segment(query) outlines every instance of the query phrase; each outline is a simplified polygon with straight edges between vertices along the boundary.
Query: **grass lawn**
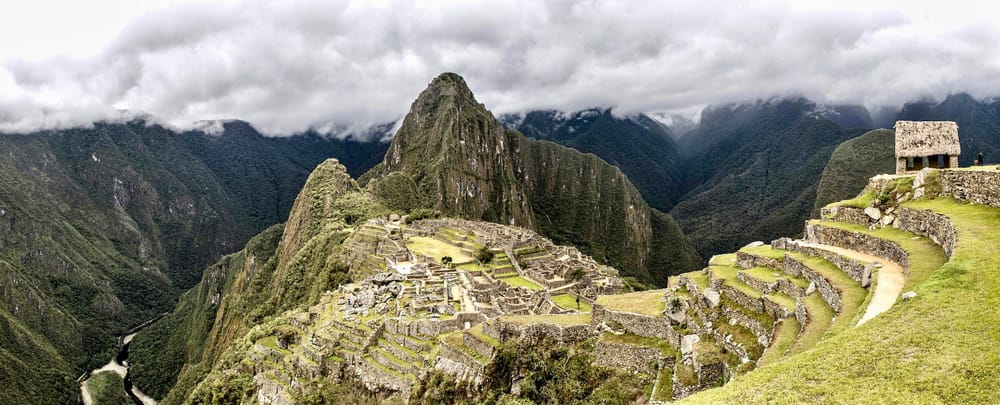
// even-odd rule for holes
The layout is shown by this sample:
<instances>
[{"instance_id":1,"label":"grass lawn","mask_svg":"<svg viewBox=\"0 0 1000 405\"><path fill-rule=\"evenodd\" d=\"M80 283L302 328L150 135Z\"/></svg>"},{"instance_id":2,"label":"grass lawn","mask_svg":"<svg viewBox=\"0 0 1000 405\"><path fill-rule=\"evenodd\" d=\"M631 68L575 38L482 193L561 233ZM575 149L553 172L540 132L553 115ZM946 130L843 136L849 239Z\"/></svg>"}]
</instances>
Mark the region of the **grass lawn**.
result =
<instances>
[{"instance_id":1,"label":"grass lawn","mask_svg":"<svg viewBox=\"0 0 1000 405\"><path fill-rule=\"evenodd\" d=\"M473 257L469 256L458 247L449 244L436 239L425 237L415 236L410 238L405 242L408 249L418 254L425 255L433 258L437 261L440 261L441 257L448 256L452 257L454 263L464 263L474 261Z\"/></svg>"},{"instance_id":2,"label":"grass lawn","mask_svg":"<svg viewBox=\"0 0 1000 405\"><path fill-rule=\"evenodd\" d=\"M663 289L642 291L624 294L606 295L599 296L596 303L610 310L622 312L626 312L654 316L658 316L662 314L666 307L664 296L667 290Z\"/></svg>"},{"instance_id":3,"label":"grass lawn","mask_svg":"<svg viewBox=\"0 0 1000 405\"><path fill-rule=\"evenodd\" d=\"M515 276L501 277L497 279L513 287L523 287L527 288L531 290L542 290L543 288L537 284L527 279L520 276L514 275Z\"/></svg>"},{"instance_id":4,"label":"grass lawn","mask_svg":"<svg viewBox=\"0 0 1000 405\"><path fill-rule=\"evenodd\" d=\"M552 297L552 300L558 305L563 308L568 309L578 310L581 312L590 312L592 309L592 305L587 302L583 300L579 300L579 309L577 306L577 300L573 295L569 294L563 294Z\"/></svg>"},{"instance_id":5,"label":"grass lawn","mask_svg":"<svg viewBox=\"0 0 1000 405\"><path fill-rule=\"evenodd\" d=\"M949 199L908 202L906 207L932 210L948 216L956 227L960 239L951 259L911 287L918 295L913 299L898 302L889 310L861 326L848 328L811 349L779 361L769 363L721 388L708 390L688 397L683 403L996 403L1000 370L1000 313L1000 276L1000 256L994 253L1000 242L1000 210L986 206L961 204ZM914 264L921 251L905 246Z\"/></svg>"}]
</instances>

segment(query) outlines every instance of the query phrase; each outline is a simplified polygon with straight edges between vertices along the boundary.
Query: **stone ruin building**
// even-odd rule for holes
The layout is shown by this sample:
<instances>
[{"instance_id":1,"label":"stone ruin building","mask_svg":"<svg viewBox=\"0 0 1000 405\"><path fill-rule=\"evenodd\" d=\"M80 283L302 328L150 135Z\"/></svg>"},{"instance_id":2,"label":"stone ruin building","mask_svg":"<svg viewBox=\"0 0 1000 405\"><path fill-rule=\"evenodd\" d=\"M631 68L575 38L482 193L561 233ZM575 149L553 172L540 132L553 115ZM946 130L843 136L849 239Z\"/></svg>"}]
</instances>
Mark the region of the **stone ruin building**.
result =
<instances>
[{"instance_id":1,"label":"stone ruin building","mask_svg":"<svg viewBox=\"0 0 1000 405\"><path fill-rule=\"evenodd\" d=\"M917 171L926 167L935 168L957 168L960 148L957 123L950 121L897 121L895 125L895 142L896 174L903 174L908 171Z\"/></svg>"}]
</instances>

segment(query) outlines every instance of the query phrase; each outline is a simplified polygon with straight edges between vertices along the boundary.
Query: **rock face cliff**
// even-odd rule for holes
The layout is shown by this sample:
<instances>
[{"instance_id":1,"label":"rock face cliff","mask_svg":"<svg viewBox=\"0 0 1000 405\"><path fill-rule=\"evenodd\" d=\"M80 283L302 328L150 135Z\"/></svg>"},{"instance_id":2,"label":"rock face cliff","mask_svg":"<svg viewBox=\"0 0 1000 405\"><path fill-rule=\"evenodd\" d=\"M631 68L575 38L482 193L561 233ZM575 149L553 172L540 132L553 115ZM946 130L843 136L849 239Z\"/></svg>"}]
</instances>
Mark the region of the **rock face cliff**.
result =
<instances>
[{"instance_id":1,"label":"rock face cliff","mask_svg":"<svg viewBox=\"0 0 1000 405\"><path fill-rule=\"evenodd\" d=\"M585 154L550 142L530 140L518 132L504 128L482 104L478 103L463 79L454 73L445 73L434 79L412 105L383 162L361 178L374 189L385 189L387 181L414 190L412 198L406 200L453 215L536 229L556 242L575 245L590 255L648 283L663 284L665 276L697 266L697 256L670 218L658 222L655 239L652 217L654 213L622 172L591 154ZM662 258L657 262L649 261L652 255Z\"/></svg>"}]
</instances>

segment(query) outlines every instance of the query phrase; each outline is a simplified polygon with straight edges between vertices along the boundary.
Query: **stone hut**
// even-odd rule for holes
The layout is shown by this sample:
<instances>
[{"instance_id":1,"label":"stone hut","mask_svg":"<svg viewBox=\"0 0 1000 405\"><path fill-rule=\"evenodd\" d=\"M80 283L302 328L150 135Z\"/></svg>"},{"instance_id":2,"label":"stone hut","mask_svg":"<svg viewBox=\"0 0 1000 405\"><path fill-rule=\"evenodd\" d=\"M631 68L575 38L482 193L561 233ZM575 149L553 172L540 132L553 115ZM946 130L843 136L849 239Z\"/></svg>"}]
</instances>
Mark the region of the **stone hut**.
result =
<instances>
[{"instance_id":1,"label":"stone hut","mask_svg":"<svg viewBox=\"0 0 1000 405\"><path fill-rule=\"evenodd\" d=\"M896 169L896 174L902 174L907 171L915 171L926 167L937 168L953 168L958 167L958 158L960 151L957 122L949 121L897 121L895 125L895 155L897 160Z\"/></svg>"}]
</instances>

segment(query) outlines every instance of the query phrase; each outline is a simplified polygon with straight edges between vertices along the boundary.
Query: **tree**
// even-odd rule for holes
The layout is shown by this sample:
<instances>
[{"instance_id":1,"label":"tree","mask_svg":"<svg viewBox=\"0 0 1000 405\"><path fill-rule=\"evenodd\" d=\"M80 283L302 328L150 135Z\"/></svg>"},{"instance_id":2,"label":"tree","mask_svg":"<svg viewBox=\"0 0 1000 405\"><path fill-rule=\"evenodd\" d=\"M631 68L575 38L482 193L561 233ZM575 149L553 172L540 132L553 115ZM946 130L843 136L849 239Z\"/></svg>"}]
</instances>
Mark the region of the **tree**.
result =
<instances>
[{"instance_id":1,"label":"tree","mask_svg":"<svg viewBox=\"0 0 1000 405\"><path fill-rule=\"evenodd\" d=\"M479 264L483 265L491 263L495 255L495 253L487 246L482 246L476 253L476 259Z\"/></svg>"},{"instance_id":2,"label":"tree","mask_svg":"<svg viewBox=\"0 0 1000 405\"><path fill-rule=\"evenodd\" d=\"M577 268L571 272L569 276L570 280L575 281L579 281L584 278L585 274L584 270L579 268Z\"/></svg>"},{"instance_id":3,"label":"tree","mask_svg":"<svg viewBox=\"0 0 1000 405\"><path fill-rule=\"evenodd\" d=\"M446 267L450 267L450 265L453 261L453 258L450 256L443 256L440 260L442 264Z\"/></svg>"}]
</instances>

